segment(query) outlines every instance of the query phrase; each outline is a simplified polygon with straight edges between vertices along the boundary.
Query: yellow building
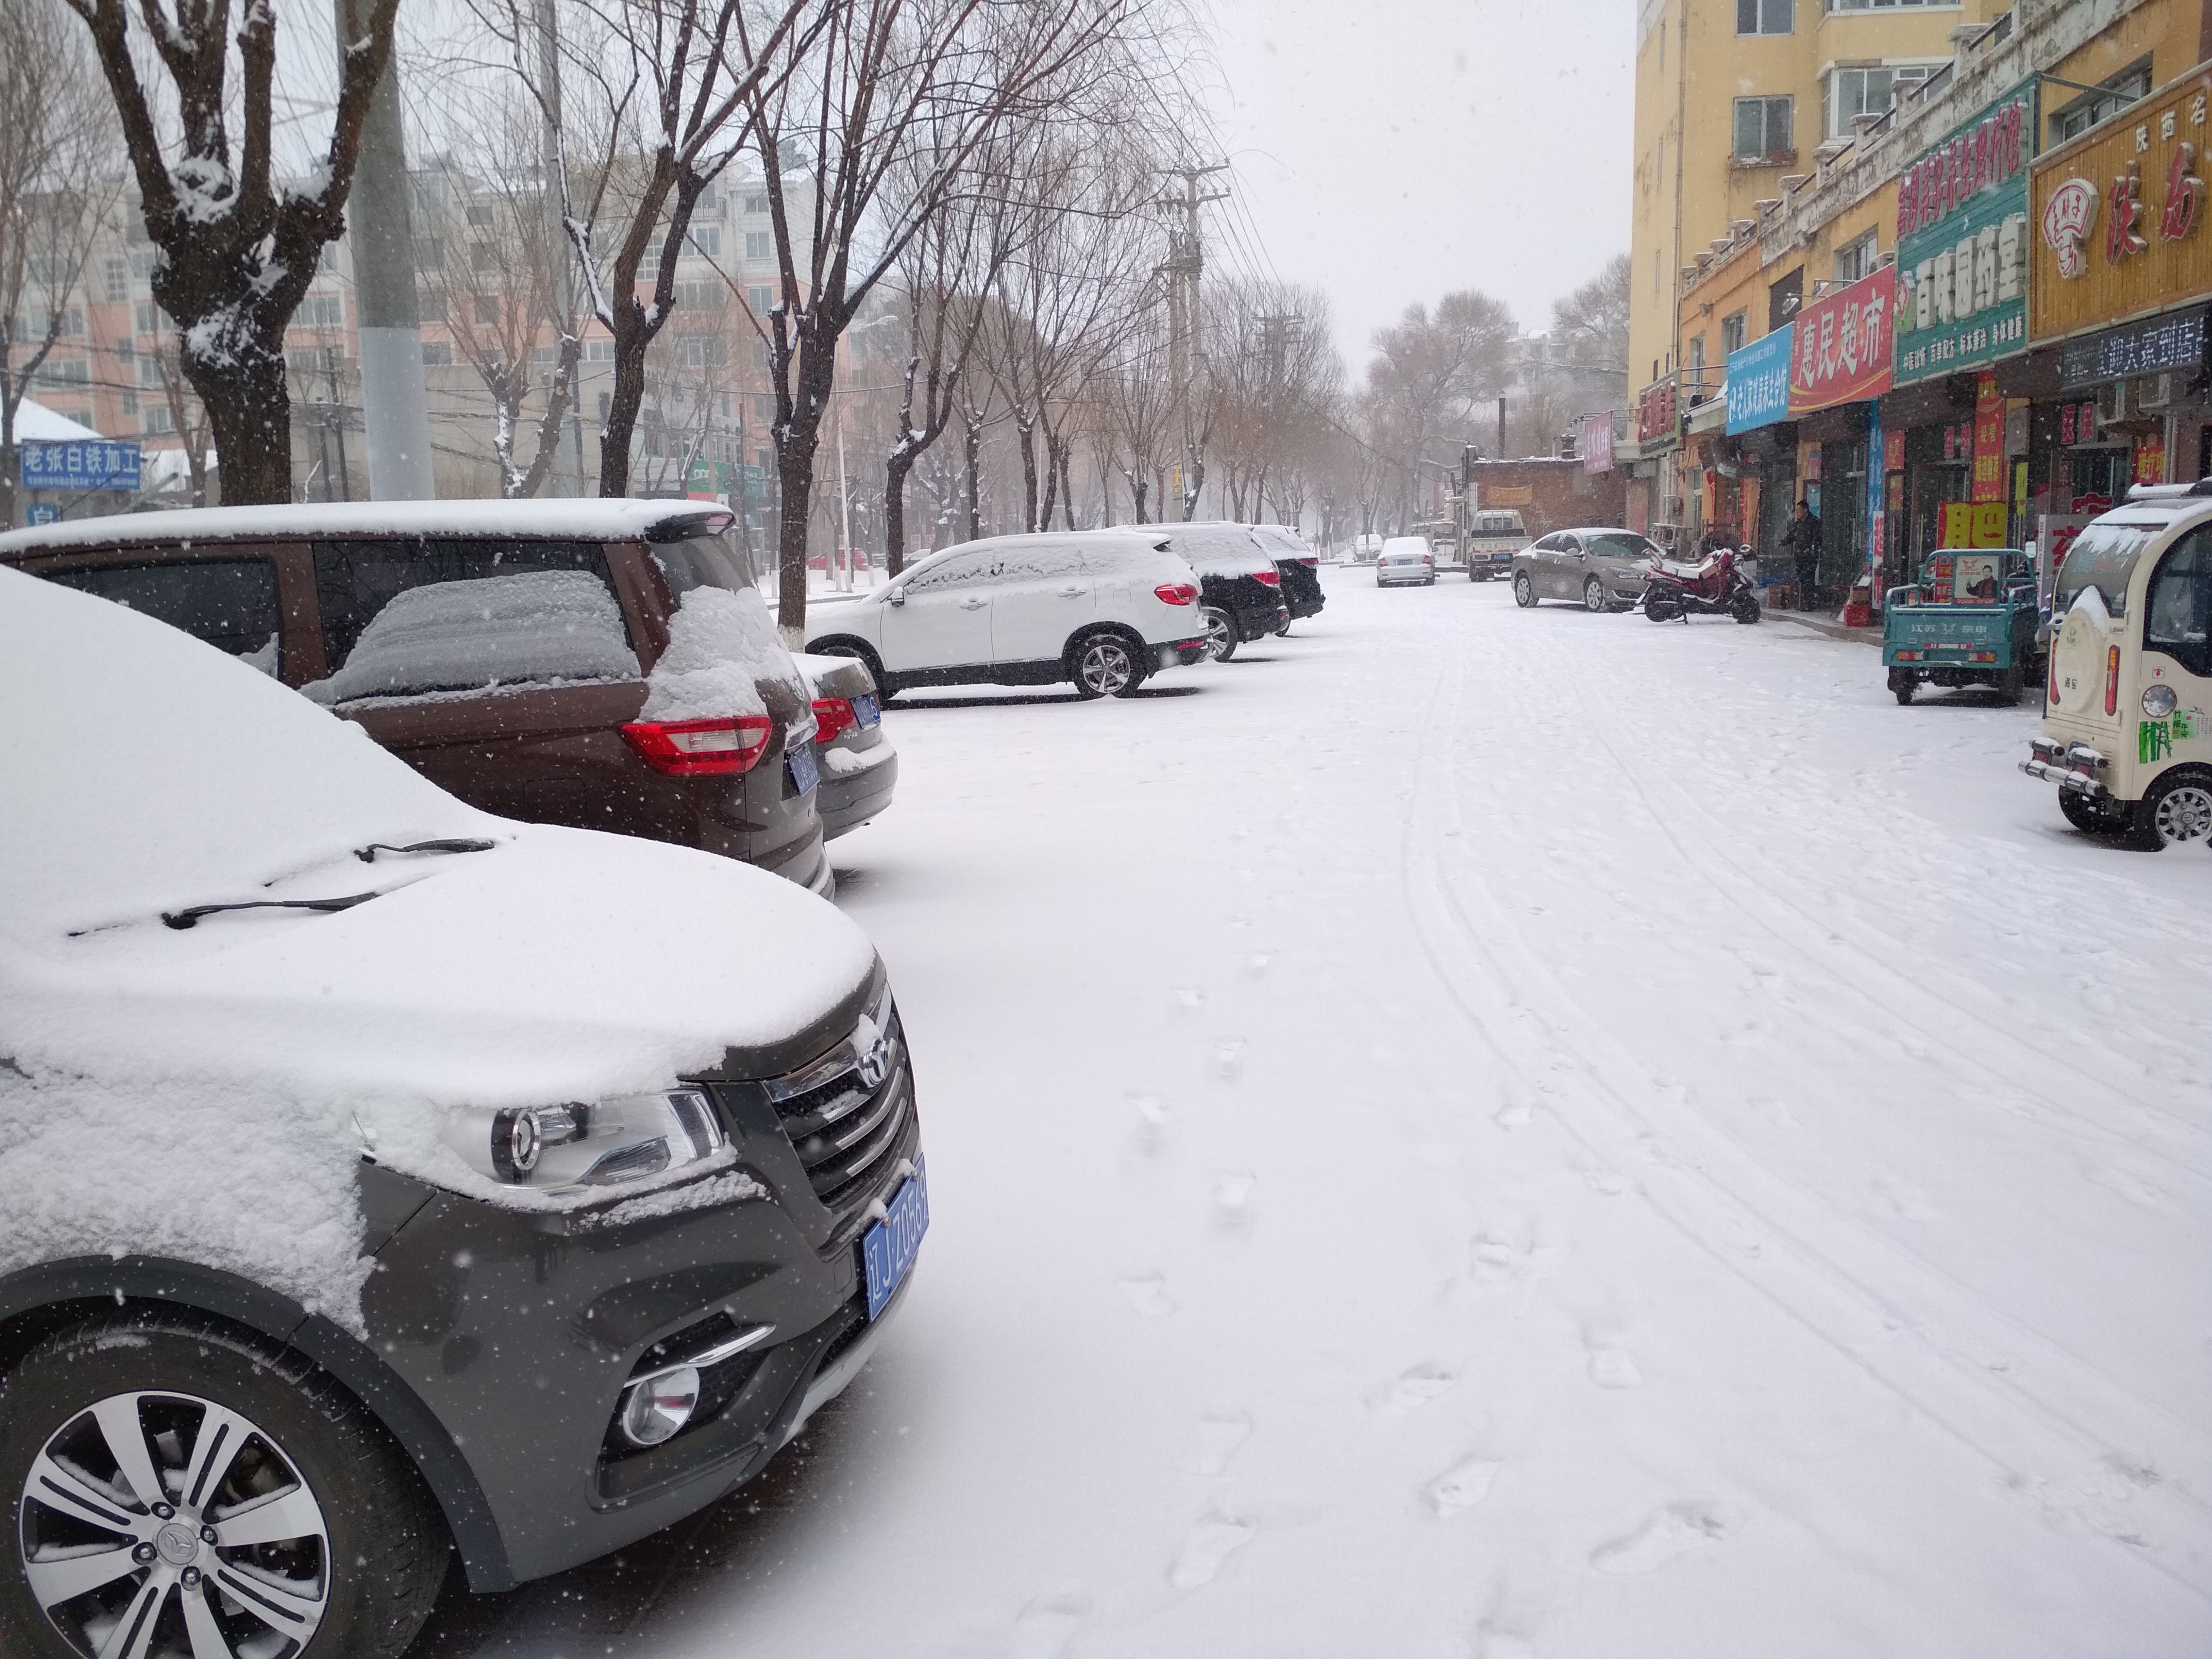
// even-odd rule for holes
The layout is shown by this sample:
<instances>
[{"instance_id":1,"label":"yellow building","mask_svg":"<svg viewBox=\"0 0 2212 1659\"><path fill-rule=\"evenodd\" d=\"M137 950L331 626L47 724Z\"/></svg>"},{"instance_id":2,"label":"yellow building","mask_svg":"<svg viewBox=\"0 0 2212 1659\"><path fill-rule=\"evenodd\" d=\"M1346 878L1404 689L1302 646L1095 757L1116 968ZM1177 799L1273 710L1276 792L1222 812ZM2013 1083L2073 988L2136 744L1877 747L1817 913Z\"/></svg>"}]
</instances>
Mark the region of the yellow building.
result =
<instances>
[{"instance_id":1,"label":"yellow building","mask_svg":"<svg viewBox=\"0 0 2212 1659\"><path fill-rule=\"evenodd\" d=\"M1647 386L1681 366L1675 356L1676 300L1697 255L1757 222L1760 205L1783 198L1789 185L1812 173L1824 147L1848 143L1856 116L1877 116L1889 109L1897 93L1950 62L1960 32L1974 33L2008 7L2008 0L1965 0L1960 4L1915 4L1907 0L1645 0L1640 9L1636 64L1629 363L1631 388Z\"/></svg>"}]
</instances>

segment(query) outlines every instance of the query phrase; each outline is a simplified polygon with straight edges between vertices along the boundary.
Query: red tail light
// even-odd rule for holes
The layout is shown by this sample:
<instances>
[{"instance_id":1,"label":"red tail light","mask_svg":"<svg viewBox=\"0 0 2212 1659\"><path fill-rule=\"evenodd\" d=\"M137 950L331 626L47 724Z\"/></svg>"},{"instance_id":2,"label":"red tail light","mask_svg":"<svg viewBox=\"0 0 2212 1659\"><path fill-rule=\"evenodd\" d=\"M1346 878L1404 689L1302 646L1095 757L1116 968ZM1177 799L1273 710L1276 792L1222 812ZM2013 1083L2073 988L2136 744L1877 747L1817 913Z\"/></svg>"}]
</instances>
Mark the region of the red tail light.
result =
<instances>
[{"instance_id":1,"label":"red tail light","mask_svg":"<svg viewBox=\"0 0 2212 1659\"><path fill-rule=\"evenodd\" d=\"M857 728L857 718L849 700L840 698L817 698L811 705L818 725L814 742L827 744L846 732Z\"/></svg>"},{"instance_id":2,"label":"red tail light","mask_svg":"<svg viewBox=\"0 0 2212 1659\"><path fill-rule=\"evenodd\" d=\"M2060 693L2057 660L2057 653L2054 649L2050 654L2050 672L2047 688L2047 706L2055 707L2059 702Z\"/></svg>"},{"instance_id":3,"label":"red tail light","mask_svg":"<svg viewBox=\"0 0 2212 1659\"><path fill-rule=\"evenodd\" d=\"M1311 568L1317 568L1319 563L1318 556L1306 556L1298 558L1296 562L1303 565Z\"/></svg>"},{"instance_id":4,"label":"red tail light","mask_svg":"<svg viewBox=\"0 0 2212 1659\"><path fill-rule=\"evenodd\" d=\"M1155 595L1166 605L1181 605L1191 604L1199 597L1200 590L1196 585L1185 582L1162 583L1154 588Z\"/></svg>"},{"instance_id":5,"label":"red tail light","mask_svg":"<svg viewBox=\"0 0 2212 1659\"><path fill-rule=\"evenodd\" d=\"M765 754L773 733L773 723L767 715L740 715L669 722L634 721L623 726L623 734L641 757L657 771L675 775L738 774L749 771Z\"/></svg>"},{"instance_id":6,"label":"red tail light","mask_svg":"<svg viewBox=\"0 0 2212 1659\"><path fill-rule=\"evenodd\" d=\"M2118 693L2119 667L2121 653L2118 645L2108 647L2106 681L2105 693L2105 714L2112 715L2117 713Z\"/></svg>"},{"instance_id":7,"label":"red tail light","mask_svg":"<svg viewBox=\"0 0 2212 1659\"><path fill-rule=\"evenodd\" d=\"M1254 573L1257 579L1265 585L1274 586L1279 586L1279 574L1274 569L1271 568Z\"/></svg>"}]
</instances>

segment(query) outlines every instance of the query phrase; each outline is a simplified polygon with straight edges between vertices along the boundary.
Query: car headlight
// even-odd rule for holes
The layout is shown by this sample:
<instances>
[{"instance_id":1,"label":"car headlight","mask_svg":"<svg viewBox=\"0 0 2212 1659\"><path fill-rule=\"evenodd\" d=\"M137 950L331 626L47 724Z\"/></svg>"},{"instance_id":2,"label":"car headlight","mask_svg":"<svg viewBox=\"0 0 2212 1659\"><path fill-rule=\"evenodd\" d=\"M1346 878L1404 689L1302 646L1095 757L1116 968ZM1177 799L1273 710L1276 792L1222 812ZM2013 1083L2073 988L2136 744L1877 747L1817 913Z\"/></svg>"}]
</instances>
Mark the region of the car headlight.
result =
<instances>
[{"instance_id":1,"label":"car headlight","mask_svg":"<svg viewBox=\"0 0 2212 1659\"><path fill-rule=\"evenodd\" d=\"M713 1158L727 1145L720 1121L703 1090L689 1085L594 1103L496 1110L462 1108L449 1115L443 1138L477 1172L500 1183L551 1194L617 1187Z\"/></svg>"},{"instance_id":2,"label":"car headlight","mask_svg":"<svg viewBox=\"0 0 2212 1659\"><path fill-rule=\"evenodd\" d=\"M2154 684L2145 689L2140 698L2144 715L2156 720L2172 715L2178 705L2178 696L2172 685Z\"/></svg>"}]
</instances>

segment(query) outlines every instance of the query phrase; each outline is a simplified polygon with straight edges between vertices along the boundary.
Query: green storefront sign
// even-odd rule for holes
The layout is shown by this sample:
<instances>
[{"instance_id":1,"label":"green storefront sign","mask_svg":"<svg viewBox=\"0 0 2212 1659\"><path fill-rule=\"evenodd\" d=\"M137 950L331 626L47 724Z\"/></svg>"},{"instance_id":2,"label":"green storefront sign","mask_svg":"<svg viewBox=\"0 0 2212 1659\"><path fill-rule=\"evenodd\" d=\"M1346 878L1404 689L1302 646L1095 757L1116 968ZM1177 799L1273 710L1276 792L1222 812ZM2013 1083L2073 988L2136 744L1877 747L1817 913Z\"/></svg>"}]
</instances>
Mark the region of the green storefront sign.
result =
<instances>
[{"instance_id":1,"label":"green storefront sign","mask_svg":"<svg viewBox=\"0 0 2212 1659\"><path fill-rule=\"evenodd\" d=\"M2036 149L2036 82L2030 80L1994 102L1919 156L1899 177L1897 241L1899 273L1894 382L1901 385L1981 367L2024 349L2027 343L2027 288L2030 247L2028 164Z\"/></svg>"}]
</instances>

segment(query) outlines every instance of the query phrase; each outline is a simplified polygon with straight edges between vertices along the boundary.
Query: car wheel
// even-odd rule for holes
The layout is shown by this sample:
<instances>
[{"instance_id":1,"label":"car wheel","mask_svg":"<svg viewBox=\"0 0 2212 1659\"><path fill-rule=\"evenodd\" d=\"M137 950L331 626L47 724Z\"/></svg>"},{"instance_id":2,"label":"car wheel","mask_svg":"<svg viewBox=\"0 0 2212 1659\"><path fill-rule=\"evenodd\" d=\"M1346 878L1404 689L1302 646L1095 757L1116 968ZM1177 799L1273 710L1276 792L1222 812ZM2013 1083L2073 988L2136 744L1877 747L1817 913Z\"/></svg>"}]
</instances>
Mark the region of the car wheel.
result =
<instances>
[{"instance_id":1,"label":"car wheel","mask_svg":"<svg viewBox=\"0 0 2212 1659\"><path fill-rule=\"evenodd\" d=\"M1607 607L1602 583L1594 576L1586 580L1583 590L1583 601L1587 611L1593 614L1601 614Z\"/></svg>"},{"instance_id":2,"label":"car wheel","mask_svg":"<svg viewBox=\"0 0 2212 1659\"><path fill-rule=\"evenodd\" d=\"M1516 572L1513 579L1513 591L1516 605L1522 608L1534 608L1537 601L1531 580L1526 572Z\"/></svg>"},{"instance_id":3,"label":"car wheel","mask_svg":"<svg viewBox=\"0 0 2212 1659\"><path fill-rule=\"evenodd\" d=\"M2138 840L2147 848L2158 848L2212 836L2212 777L2185 772L2160 777L2134 809L2133 817Z\"/></svg>"},{"instance_id":4,"label":"car wheel","mask_svg":"<svg viewBox=\"0 0 2212 1659\"><path fill-rule=\"evenodd\" d=\"M1287 637L1291 625L1290 620L1285 620L1274 629L1274 633L1277 637Z\"/></svg>"},{"instance_id":5,"label":"car wheel","mask_svg":"<svg viewBox=\"0 0 2212 1659\"><path fill-rule=\"evenodd\" d=\"M1208 653L1213 660L1228 661L1233 657L1240 641L1239 630L1234 617L1218 609L1206 609L1202 614Z\"/></svg>"},{"instance_id":6,"label":"car wheel","mask_svg":"<svg viewBox=\"0 0 2212 1659\"><path fill-rule=\"evenodd\" d=\"M298 1355L247 1341L223 1326L164 1316L101 1318L45 1340L12 1369L0 1405L0 1480L14 1497L17 1568L0 1572L0 1650L62 1659L94 1653L225 1655L310 1651L319 1659L397 1659L428 1615L445 1577L451 1552L443 1526L411 1465L334 1381Z\"/></svg>"},{"instance_id":7,"label":"car wheel","mask_svg":"<svg viewBox=\"0 0 2212 1659\"><path fill-rule=\"evenodd\" d=\"M1088 699L1107 696L1127 696L1136 690L1144 678L1133 652L1126 640L1117 634L1101 632L1085 636L1075 647L1073 679L1080 696Z\"/></svg>"},{"instance_id":8,"label":"car wheel","mask_svg":"<svg viewBox=\"0 0 2212 1659\"><path fill-rule=\"evenodd\" d=\"M1908 706L1912 702L1918 683L1917 675L1908 671L1891 670L1887 676L1887 685L1899 706Z\"/></svg>"},{"instance_id":9,"label":"car wheel","mask_svg":"<svg viewBox=\"0 0 2212 1659\"><path fill-rule=\"evenodd\" d=\"M2108 799L2094 799L2080 791L2063 788L2057 793L2062 813L2073 827L2086 833L2109 834L2124 827L2128 813L2124 806L2118 809Z\"/></svg>"},{"instance_id":10,"label":"car wheel","mask_svg":"<svg viewBox=\"0 0 2212 1659\"><path fill-rule=\"evenodd\" d=\"M1996 683L1996 688L2002 702L2008 706L2017 706L2024 696L2027 682L2024 668L2016 664L2003 671Z\"/></svg>"}]
</instances>

